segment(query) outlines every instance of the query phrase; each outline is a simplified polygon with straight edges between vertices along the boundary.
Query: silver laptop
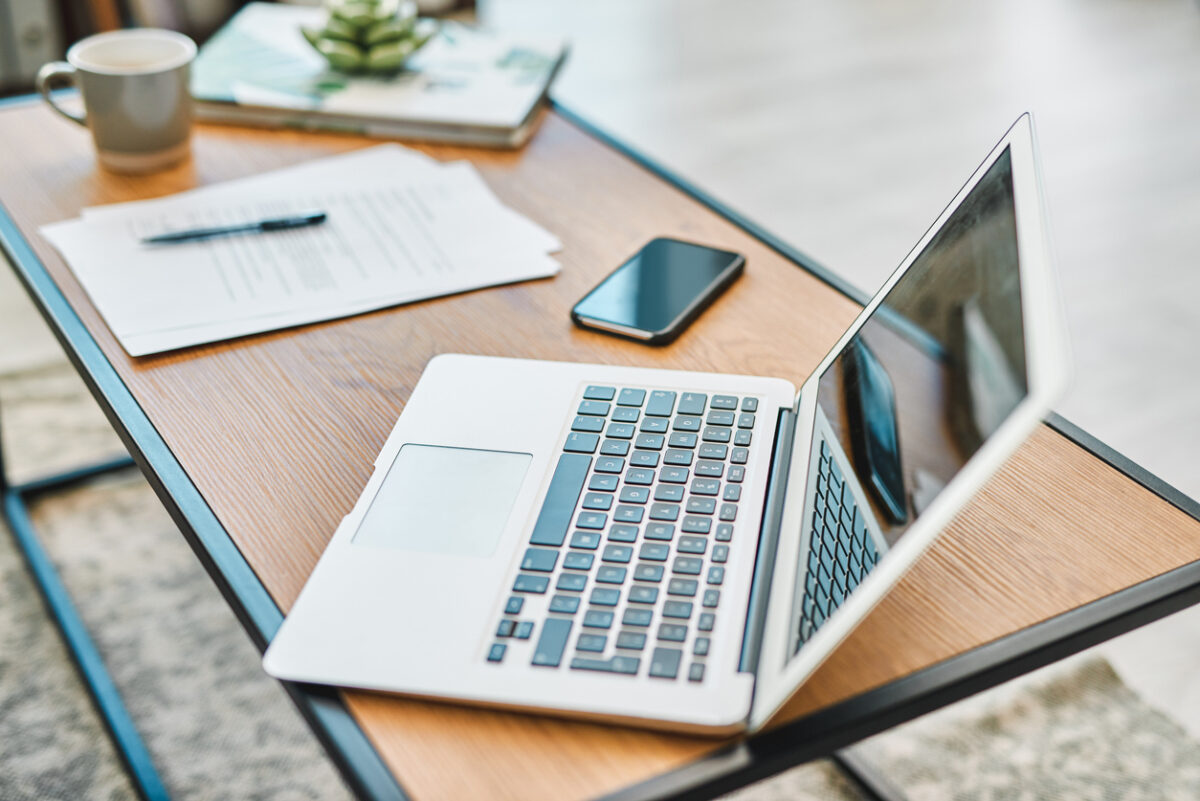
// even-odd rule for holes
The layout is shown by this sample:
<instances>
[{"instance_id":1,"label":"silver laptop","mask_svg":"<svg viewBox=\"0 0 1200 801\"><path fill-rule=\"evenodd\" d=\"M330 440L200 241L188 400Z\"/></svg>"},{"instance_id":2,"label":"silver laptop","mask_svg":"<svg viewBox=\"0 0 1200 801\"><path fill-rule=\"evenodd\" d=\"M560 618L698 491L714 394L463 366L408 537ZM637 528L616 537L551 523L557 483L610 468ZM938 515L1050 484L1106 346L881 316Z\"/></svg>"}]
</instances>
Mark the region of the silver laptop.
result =
<instances>
[{"instance_id":1,"label":"silver laptop","mask_svg":"<svg viewBox=\"0 0 1200 801\"><path fill-rule=\"evenodd\" d=\"M274 677L714 734L760 728L784 704L1036 426L1066 384L1067 360L1052 276L1030 119L1020 118L816 370L796 389L787 379L453 355L432 359L379 456L368 486L339 527L263 660Z\"/></svg>"}]
</instances>

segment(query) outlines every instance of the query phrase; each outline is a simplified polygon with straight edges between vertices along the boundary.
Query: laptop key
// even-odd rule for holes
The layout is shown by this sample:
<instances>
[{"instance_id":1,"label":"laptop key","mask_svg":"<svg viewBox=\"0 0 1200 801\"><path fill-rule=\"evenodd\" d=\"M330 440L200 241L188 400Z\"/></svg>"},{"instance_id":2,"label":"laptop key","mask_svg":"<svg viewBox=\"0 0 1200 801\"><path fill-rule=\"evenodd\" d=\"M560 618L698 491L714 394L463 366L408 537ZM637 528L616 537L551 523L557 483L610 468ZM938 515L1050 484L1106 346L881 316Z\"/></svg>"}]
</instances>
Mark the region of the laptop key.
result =
<instances>
[{"instance_id":1,"label":"laptop key","mask_svg":"<svg viewBox=\"0 0 1200 801\"><path fill-rule=\"evenodd\" d=\"M557 562L558 551L542 548L531 548L526 549L520 569L538 572L552 572Z\"/></svg>"},{"instance_id":2,"label":"laptop key","mask_svg":"<svg viewBox=\"0 0 1200 801\"><path fill-rule=\"evenodd\" d=\"M703 612L699 617L697 627L699 631L710 632L712 631L715 624L715 614L710 612Z\"/></svg>"},{"instance_id":3,"label":"laptop key","mask_svg":"<svg viewBox=\"0 0 1200 801\"><path fill-rule=\"evenodd\" d=\"M490 647L487 658L488 662L501 662L506 650L506 645L502 643L495 643Z\"/></svg>"},{"instance_id":4,"label":"laptop key","mask_svg":"<svg viewBox=\"0 0 1200 801\"><path fill-rule=\"evenodd\" d=\"M751 413L743 413L738 416L737 425L739 429L752 429L755 424L755 415Z\"/></svg>"},{"instance_id":5,"label":"laptop key","mask_svg":"<svg viewBox=\"0 0 1200 801\"><path fill-rule=\"evenodd\" d=\"M576 411L579 415L603 417L607 417L610 411L611 407L610 403L591 400L583 400Z\"/></svg>"},{"instance_id":6,"label":"laptop key","mask_svg":"<svg viewBox=\"0 0 1200 801\"><path fill-rule=\"evenodd\" d=\"M581 633L577 640L576 650L590 652L603 652L607 641L607 635L595 634Z\"/></svg>"},{"instance_id":7,"label":"laptop key","mask_svg":"<svg viewBox=\"0 0 1200 801\"><path fill-rule=\"evenodd\" d=\"M699 477L720 478L724 471L724 464L720 462L703 460L696 463L695 468L695 475Z\"/></svg>"},{"instance_id":8,"label":"laptop key","mask_svg":"<svg viewBox=\"0 0 1200 801\"><path fill-rule=\"evenodd\" d=\"M736 503L740 500L741 490L741 486L736 484L728 484L723 492L722 499L725 501Z\"/></svg>"},{"instance_id":9,"label":"laptop key","mask_svg":"<svg viewBox=\"0 0 1200 801\"><path fill-rule=\"evenodd\" d=\"M608 427L605 433L607 437L628 440L633 438L635 434L635 428L634 424L628 423L611 423Z\"/></svg>"},{"instance_id":10,"label":"laptop key","mask_svg":"<svg viewBox=\"0 0 1200 801\"><path fill-rule=\"evenodd\" d=\"M613 514L614 521L618 521L624 523L641 523L645 511L643 507L634 505L618 505Z\"/></svg>"},{"instance_id":11,"label":"laptop key","mask_svg":"<svg viewBox=\"0 0 1200 801\"><path fill-rule=\"evenodd\" d=\"M594 474L588 482L588 489L592 491L598 491L615 492L619 485L620 479L618 475L608 475Z\"/></svg>"},{"instance_id":12,"label":"laptop key","mask_svg":"<svg viewBox=\"0 0 1200 801\"><path fill-rule=\"evenodd\" d=\"M653 469L641 468L630 468L625 475L625 480L627 484L642 485L653 485L655 473Z\"/></svg>"},{"instance_id":13,"label":"laptop key","mask_svg":"<svg viewBox=\"0 0 1200 801\"><path fill-rule=\"evenodd\" d=\"M650 520L657 520L674 521L678 519L679 513L679 504L656 502L651 505L649 516Z\"/></svg>"},{"instance_id":14,"label":"laptop key","mask_svg":"<svg viewBox=\"0 0 1200 801\"><path fill-rule=\"evenodd\" d=\"M758 407L758 399L753 397L744 397L741 406L743 412L756 412Z\"/></svg>"},{"instance_id":15,"label":"laptop key","mask_svg":"<svg viewBox=\"0 0 1200 801\"><path fill-rule=\"evenodd\" d=\"M538 640L532 660L532 664L539 666L557 667L560 663L572 626L572 621L568 619L556 618L548 618L543 622L541 634Z\"/></svg>"},{"instance_id":16,"label":"laptop key","mask_svg":"<svg viewBox=\"0 0 1200 801\"><path fill-rule=\"evenodd\" d=\"M704 677L705 666L703 663L695 662L690 665L688 673L688 680L692 682L702 682Z\"/></svg>"},{"instance_id":17,"label":"laptop key","mask_svg":"<svg viewBox=\"0 0 1200 801\"><path fill-rule=\"evenodd\" d=\"M715 538L718 542L727 542L732 539L733 527L730 523L722 523L717 526Z\"/></svg>"},{"instance_id":18,"label":"laptop key","mask_svg":"<svg viewBox=\"0 0 1200 801\"><path fill-rule=\"evenodd\" d=\"M661 417L670 417L674 410L675 402L677 397L675 392L658 390L650 393L650 397L646 407L646 414Z\"/></svg>"},{"instance_id":19,"label":"laptop key","mask_svg":"<svg viewBox=\"0 0 1200 801\"><path fill-rule=\"evenodd\" d=\"M693 606L692 602L671 600L664 603L662 614L665 618L684 619L689 619L693 610Z\"/></svg>"},{"instance_id":20,"label":"laptop key","mask_svg":"<svg viewBox=\"0 0 1200 801\"><path fill-rule=\"evenodd\" d=\"M656 435L665 435L669 430L669 419L664 417L646 417L639 427L640 432Z\"/></svg>"},{"instance_id":21,"label":"laptop key","mask_svg":"<svg viewBox=\"0 0 1200 801\"><path fill-rule=\"evenodd\" d=\"M706 608L714 608L718 606L720 598L720 590L709 589L704 592L702 599L702 605Z\"/></svg>"},{"instance_id":22,"label":"laptop key","mask_svg":"<svg viewBox=\"0 0 1200 801\"><path fill-rule=\"evenodd\" d=\"M680 398L678 410L678 414L699 415L704 412L707 402L707 395L702 393L685 392Z\"/></svg>"},{"instance_id":23,"label":"laptop key","mask_svg":"<svg viewBox=\"0 0 1200 801\"><path fill-rule=\"evenodd\" d=\"M723 460L727 457L728 451L728 446L724 444L714 443L702 443L699 448L699 458L704 459Z\"/></svg>"},{"instance_id":24,"label":"laptop key","mask_svg":"<svg viewBox=\"0 0 1200 801\"><path fill-rule=\"evenodd\" d=\"M600 452L602 456L612 456L623 457L628 455L630 447L629 441L614 439L604 439L601 445Z\"/></svg>"},{"instance_id":25,"label":"laptop key","mask_svg":"<svg viewBox=\"0 0 1200 801\"><path fill-rule=\"evenodd\" d=\"M673 563L673 573L688 575L699 575L703 566L703 559L697 557L677 556Z\"/></svg>"},{"instance_id":26,"label":"laptop key","mask_svg":"<svg viewBox=\"0 0 1200 801\"><path fill-rule=\"evenodd\" d=\"M663 543L657 543L645 542L641 547L639 554L639 558L654 561L666 561L670 553L670 546Z\"/></svg>"},{"instance_id":27,"label":"laptop key","mask_svg":"<svg viewBox=\"0 0 1200 801\"><path fill-rule=\"evenodd\" d=\"M652 451L648 451L636 450L630 458L630 465L637 467L652 468L657 467L659 462L659 453Z\"/></svg>"},{"instance_id":28,"label":"laptop key","mask_svg":"<svg viewBox=\"0 0 1200 801\"><path fill-rule=\"evenodd\" d=\"M640 651L645 647L646 635L640 632L627 631L623 631L618 634L615 647L620 648Z\"/></svg>"},{"instance_id":29,"label":"laptop key","mask_svg":"<svg viewBox=\"0 0 1200 801\"><path fill-rule=\"evenodd\" d=\"M518 623L514 631L513 635L515 638L525 640L531 637L534 625L532 621L523 621Z\"/></svg>"},{"instance_id":30,"label":"laptop key","mask_svg":"<svg viewBox=\"0 0 1200 801\"><path fill-rule=\"evenodd\" d=\"M618 499L623 503L644 504L648 502L650 495L650 491L648 487L640 486L623 486Z\"/></svg>"},{"instance_id":31,"label":"laptop key","mask_svg":"<svg viewBox=\"0 0 1200 801\"><path fill-rule=\"evenodd\" d=\"M577 656L572 659L570 665L572 669L597 671L625 675L636 675L640 665L640 658L632 656L617 655L607 660Z\"/></svg>"},{"instance_id":32,"label":"laptop key","mask_svg":"<svg viewBox=\"0 0 1200 801\"><path fill-rule=\"evenodd\" d=\"M559 459L530 540L531 544L558 546L562 545L592 460L588 455L562 454Z\"/></svg>"},{"instance_id":33,"label":"laptop key","mask_svg":"<svg viewBox=\"0 0 1200 801\"><path fill-rule=\"evenodd\" d=\"M678 624L662 623L659 627L657 637L660 641L683 642L686 640L687 632L687 628L686 624Z\"/></svg>"},{"instance_id":34,"label":"laptop key","mask_svg":"<svg viewBox=\"0 0 1200 801\"><path fill-rule=\"evenodd\" d=\"M656 647L652 653L649 673L650 677L674 679L677 677L682 653L680 649L660 647Z\"/></svg>"},{"instance_id":35,"label":"laptop key","mask_svg":"<svg viewBox=\"0 0 1200 801\"><path fill-rule=\"evenodd\" d=\"M686 448L688 449L695 448L698 442L698 437L695 433L691 433L682 431L673 431L668 438L668 445L673 448Z\"/></svg>"},{"instance_id":36,"label":"laptop key","mask_svg":"<svg viewBox=\"0 0 1200 801\"><path fill-rule=\"evenodd\" d=\"M725 568L718 565L714 565L709 568L707 582L710 585L718 586L723 583Z\"/></svg>"},{"instance_id":37,"label":"laptop key","mask_svg":"<svg viewBox=\"0 0 1200 801\"><path fill-rule=\"evenodd\" d=\"M518 592L538 594L544 594L548 588L549 584L549 578L545 576L538 576L526 574L518 574L513 586L513 591Z\"/></svg>"},{"instance_id":38,"label":"laptop key","mask_svg":"<svg viewBox=\"0 0 1200 801\"><path fill-rule=\"evenodd\" d=\"M710 408L724 410L737 410L738 400L735 396L719 395L715 395L712 399Z\"/></svg>"},{"instance_id":39,"label":"laptop key","mask_svg":"<svg viewBox=\"0 0 1200 801\"><path fill-rule=\"evenodd\" d=\"M709 412L706 418L706 424L712 426L732 426L735 421L735 413L731 411L723 411L715 409Z\"/></svg>"},{"instance_id":40,"label":"laptop key","mask_svg":"<svg viewBox=\"0 0 1200 801\"><path fill-rule=\"evenodd\" d=\"M697 637L693 645L693 654L697 656L705 656L709 653L710 639L707 637Z\"/></svg>"},{"instance_id":41,"label":"laptop key","mask_svg":"<svg viewBox=\"0 0 1200 801\"><path fill-rule=\"evenodd\" d=\"M645 538L649 540L669 541L673 538L675 528L673 525L665 523L651 523L646 526Z\"/></svg>"},{"instance_id":42,"label":"laptop key","mask_svg":"<svg viewBox=\"0 0 1200 801\"><path fill-rule=\"evenodd\" d=\"M520 613L524 602L524 598L519 596L512 596L506 601L505 613L515 615Z\"/></svg>"},{"instance_id":43,"label":"laptop key","mask_svg":"<svg viewBox=\"0 0 1200 801\"><path fill-rule=\"evenodd\" d=\"M745 471L745 467L741 466L731 466L727 475L727 479L729 482L740 483L744 480Z\"/></svg>"},{"instance_id":44,"label":"laptop key","mask_svg":"<svg viewBox=\"0 0 1200 801\"><path fill-rule=\"evenodd\" d=\"M590 609L584 615L582 626L590 628L610 629L614 618L614 613L606 610Z\"/></svg>"},{"instance_id":45,"label":"laptop key","mask_svg":"<svg viewBox=\"0 0 1200 801\"><path fill-rule=\"evenodd\" d=\"M510 619L502 619L499 623L496 633L496 637L501 638L506 638L512 635L516 623Z\"/></svg>"},{"instance_id":46,"label":"laptop key","mask_svg":"<svg viewBox=\"0 0 1200 801\"><path fill-rule=\"evenodd\" d=\"M595 452L599 443L599 435L592 433L572 432L568 434L564 447L564 451L575 453L580 453L591 454Z\"/></svg>"},{"instance_id":47,"label":"laptop key","mask_svg":"<svg viewBox=\"0 0 1200 801\"><path fill-rule=\"evenodd\" d=\"M563 565L565 569L588 571L593 564L594 554L585 552L575 551L571 551L565 556Z\"/></svg>"},{"instance_id":48,"label":"laptop key","mask_svg":"<svg viewBox=\"0 0 1200 801\"><path fill-rule=\"evenodd\" d=\"M701 554L705 553L707 546L707 538L695 536L682 536L678 543L678 552L682 554Z\"/></svg>"},{"instance_id":49,"label":"laptop key","mask_svg":"<svg viewBox=\"0 0 1200 801\"><path fill-rule=\"evenodd\" d=\"M689 432L700 432L703 426L703 418L696 416L692 416L680 415L675 418L672 427L674 431Z\"/></svg>"},{"instance_id":50,"label":"laptop key","mask_svg":"<svg viewBox=\"0 0 1200 801\"><path fill-rule=\"evenodd\" d=\"M617 407L613 412L611 417L613 421L618 422L636 423L640 416L640 409L631 407Z\"/></svg>"},{"instance_id":51,"label":"laptop key","mask_svg":"<svg viewBox=\"0 0 1200 801\"><path fill-rule=\"evenodd\" d=\"M608 565L603 565L599 569L596 575L596 579L597 583L613 584L623 584L626 578L627 572L627 568Z\"/></svg>"},{"instance_id":52,"label":"laptop key","mask_svg":"<svg viewBox=\"0 0 1200 801\"><path fill-rule=\"evenodd\" d=\"M613 499L611 494L599 492L588 492L584 497L582 508L589 510L607 511L611 508Z\"/></svg>"},{"instance_id":53,"label":"laptop key","mask_svg":"<svg viewBox=\"0 0 1200 801\"><path fill-rule=\"evenodd\" d=\"M625 388L620 391L617 400L617 404L621 406L626 406L641 407L645 399L646 391L642 389L637 389Z\"/></svg>"},{"instance_id":54,"label":"laptop key","mask_svg":"<svg viewBox=\"0 0 1200 801\"><path fill-rule=\"evenodd\" d=\"M663 576L664 570L663 565L654 565L645 563L641 563L635 566L633 578L638 581L660 582ZM646 543L642 550L641 558L646 558L645 549L653 544ZM661 561L665 561L667 555L664 553Z\"/></svg>"},{"instance_id":55,"label":"laptop key","mask_svg":"<svg viewBox=\"0 0 1200 801\"><path fill-rule=\"evenodd\" d=\"M657 601L658 591L657 587L635 585L629 590L629 603L648 604L653 604Z\"/></svg>"},{"instance_id":56,"label":"laptop key","mask_svg":"<svg viewBox=\"0 0 1200 801\"><path fill-rule=\"evenodd\" d=\"M752 432L748 430L738 430L734 435L733 444L737 446L749 446L752 441Z\"/></svg>"},{"instance_id":57,"label":"laptop key","mask_svg":"<svg viewBox=\"0 0 1200 801\"><path fill-rule=\"evenodd\" d=\"M580 604L580 598L575 596L556 594L551 599L549 607L550 612L565 614L573 614L577 611Z\"/></svg>"},{"instance_id":58,"label":"laptop key","mask_svg":"<svg viewBox=\"0 0 1200 801\"><path fill-rule=\"evenodd\" d=\"M633 552L632 546L610 544L605 546L601 560L605 562L626 563L630 562Z\"/></svg>"},{"instance_id":59,"label":"laptop key","mask_svg":"<svg viewBox=\"0 0 1200 801\"><path fill-rule=\"evenodd\" d=\"M693 454L691 450L675 449L668 449L663 457L663 464L677 466L687 466L691 465L693 458Z\"/></svg>"},{"instance_id":60,"label":"laptop key","mask_svg":"<svg viewBox=\"0 0 1200 801\"><path fill-rule=\"evenodd\" d=\"M712 561L715 563L724 563L728 561L729 549L728 545L721 544L713 546Z\"/></svg>"},{"instance_id":61,"label":"laptop key","mask_svg":"<svg viewBox=\"0 0 1200 801\"><path fill-rule=\"evenodd\" d=\"M559 577L556 583L556 589L567 591L581 592L585 588L587 581L586 575L580 574L573 574L563 573Z\"/></svg>"},{"instance_id":62,"label":"laptop key","mask_svg":"<svg viewBox=\"0 0 1200 801\"><path fill-rule=\"evenodd\" d=\"M625 465L625 460L621 458L609 456L601 457L596 460L596 471L600 473L620 474L624 469Z\"/></svg>"},{"instance_id":63,"label":"laptop key","mask_svg":"<svg viewBox=\"0 0 1200 801\"><path fill-rule=\"evenodd\" d=\"M711 523L710 518L696 515L685 515L681 527L681 531L689 533L706 534L710 531Z\"/></svg>"},{"instance_id":64,"label":"laptop key","mask_svg":"<svg viewBox=\"0 0 1200 801\"><path fill-rule=\"evenodd\" d=\"M686 507L686 511L691 514L696 514L713 515L716 509L716 502L715 498L698 497L694 496L689 498Z\"/></svg>"},{"instance_id":65,"label":"laptop key","mask_svg":"<svg viewBox=\"0 0 1200 801\"><path fill-rule=\"evenodd\" d=\"M585 416L581 415L574 418L573 422L571 427L573 431L581 432L598 433L604 430L604 418Z\"/></svg>"},{"instance_id":66,"label":"laptop key","mask_svg":"<svg viewBox=\"0 0 1200 801\"><path fill-rule=\"evenodd\" d=\"M589 385L584 389L583 397L587 399L607 401L611 401L615 396L616 391L613 387L594 385Z\"/></svg>"},{"instance_id":67,"label":"laptop key","mask_svg":"<svg viewBox=\"0 0 1200 801\"><path fill-rule=\"evenodd\" d=\"M745 465L748 461L748 448L742 447L735 447L731 453L731 462L736 465Z\"/></svg>"},{"instance_id":68,"label":"laptop key","mask_svg":"<svg viewBox=\"0 0 1200 801\"><path fill-rule=\"evenodd\" d=\"M684 579L675 577L670 579L668 583L667 593L670 595L688 597L694 597L698 589L698 581L694 579Z\"/></svg>"},{"instance_id":69,"label":"laptop key","mask_svg":"<svg viewBox=\"0 0 1200 801\"><path fill-rule=\"evenodd\" d=\"M624 524L615 524L609 529L608 540L612 542L633 542L637 540L638 528L636 525Z\"/></svg>"},{"instance_id":70,"label":"laptop key","mask_svg":"<svg viewBox=\"0 0 1200 801\"><path fill-rule=\"evenodd\" d=\"M697 478L692 481L691 488L691 492L696 495L715 496L719 495L720 485L720 480L704 478Z\"/></svg>"},{"instance_id":71,"label":"laptop key","mask_svg":"<svg viewBox=\"0 0 1200 801\"><path fill-rule=\"evenodd\" d=\"M660 473L660 480L667 483L671 483L682 484L687 482L689 477L690 472L688 468L675 466L661 468Z\"/></svg>"},{"instance_id":72,"label":"laptop key","mask_svg":"<svg viewBox=\"0 0 1200 801\"><path fill-rule=\"evenodd\" d=\"M666 437L662 434L654 433L642 433L637 435L635 442L635 448L650 450L661 450L664 446Z\"/></svg>"},{"instance_id":73,"label":"laptop key","mask_svg":"<svg viewBox=\"0 0 1200 801\"><path fill-rule=\"evenodd\" d=\"M653 617L653 612L651 609L627 608L623 614L622 623L627 626L642 627L648 627L652 621Z\"/></svg>"},{"instance_id":74,"label":"laptop key","mask_svg":"<svg viewBox=\"0 0 1200 801\"><path fill-rule=\"evenodd\" d=\"M600 540L600 533L592 531L580 531L578 530L573 533L570 543L570 547L590 550L594 550L598 548Z\"/></svg>"},{"instance_id":75,"label":"laptop key","mask_svg":"<svg viewBox=\"0 0 1200 801\"><path fill-rule=\"evenodd\" d=\"M712 426L707 426L703 429L702 440L706 442L726 443L730 441L731 437L731 432L728 428Z\"/></svg>"},{"instance_id":76,"label":"laptop key","mask_svg":"<svg viewBox=\"0 0 1200 801\"><path fill-rule=\"evenodd\" d=\"M585 511L580 513L576 521L576 526L581 529L603 530L607 523L607 514L599 512L591 512Z\"/></svg>"},{"instance_id":77,"label":"laptop key","mask_svg":"<svg viewBox=\"0 0 1200 801\"><path fill-rule=\"evenodd\" d=\"M661 484L655 488L654 499L658 501L679 502L683 500L685 491L684 486Z\"/></svg>"},{"instance_id":78,"label":"laptop key","mask_svg":"<svg viewBox=\"0 0 1200 801\"><path fill-rule=\"evenodd\" d=\"M719 514L719 520L728 522L736 520L737 512L738 508L736 504L732 503L722 503Z\"/></svg>"}]
</instances>

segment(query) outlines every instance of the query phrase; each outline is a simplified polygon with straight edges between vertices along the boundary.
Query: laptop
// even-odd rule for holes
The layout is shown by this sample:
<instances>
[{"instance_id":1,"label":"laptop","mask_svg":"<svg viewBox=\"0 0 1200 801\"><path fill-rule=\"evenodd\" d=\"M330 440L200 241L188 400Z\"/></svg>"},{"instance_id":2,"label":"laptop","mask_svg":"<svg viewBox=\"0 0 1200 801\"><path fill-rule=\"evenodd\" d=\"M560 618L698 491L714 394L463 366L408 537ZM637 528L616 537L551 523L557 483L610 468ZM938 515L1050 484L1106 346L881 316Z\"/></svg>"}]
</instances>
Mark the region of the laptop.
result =
<instances>
[{"instance_id":1,"label":"laptop","mask_svg":"<svg viewBox=\"0 0 1200 801\"><path fill-rule=\"evenodd\" d=\"M1027 114L1018 120L800 389L785 379L445 354L431 360L385 445L362 496L340 525L263 659L273 677L715 735L759 729L777 712L1038 424L1065 386L1068 360L1050 263L1031 121Z\"/></svg>"}]
</instances>

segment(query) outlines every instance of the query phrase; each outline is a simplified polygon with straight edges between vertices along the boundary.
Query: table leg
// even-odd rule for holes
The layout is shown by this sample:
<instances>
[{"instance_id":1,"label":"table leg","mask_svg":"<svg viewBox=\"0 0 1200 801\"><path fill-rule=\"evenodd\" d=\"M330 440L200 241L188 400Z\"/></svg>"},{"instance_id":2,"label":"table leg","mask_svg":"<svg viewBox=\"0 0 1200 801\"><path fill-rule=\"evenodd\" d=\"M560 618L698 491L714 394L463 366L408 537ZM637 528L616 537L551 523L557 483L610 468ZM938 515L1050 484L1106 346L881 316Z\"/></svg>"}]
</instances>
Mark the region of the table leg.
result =
<instances>
[{"instance_id":1,"label":"table leg","mask_svg":"<svg viewBox=\"0 0 1200 801\"><path fill-rule=\"evenodd\" d=\"M87 466L20 484L13 484L9 481L0 440L0 491L3 497L3 514L48 610L66 645L139 795L145 801L168 801L168 793L103 661L50 558L39 541L28 510L28 504L37 495L63 489L98 475L134 466L133 460L127 456Z\"/></svg>"}]
</instances>

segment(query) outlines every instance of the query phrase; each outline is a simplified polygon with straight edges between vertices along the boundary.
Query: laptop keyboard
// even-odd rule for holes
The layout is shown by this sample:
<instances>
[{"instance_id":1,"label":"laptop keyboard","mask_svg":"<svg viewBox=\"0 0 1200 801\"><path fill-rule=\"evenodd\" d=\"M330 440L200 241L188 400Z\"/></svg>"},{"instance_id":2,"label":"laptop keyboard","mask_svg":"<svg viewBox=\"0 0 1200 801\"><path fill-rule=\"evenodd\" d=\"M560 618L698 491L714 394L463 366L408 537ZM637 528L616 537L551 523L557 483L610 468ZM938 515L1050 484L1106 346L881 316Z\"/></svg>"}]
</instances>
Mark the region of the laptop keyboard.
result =
<instances>
[{"instance_id":1,"label":"laptop keyboard","mask_svg":"<svg viewBox=\"0 0 1200 801\"><path fill-rule=\"evenodd\" d=\"M801 605L798 646L808 640L881 558L871 534L866 530L866 521L826 440L822 437L820 447L805 592Z\"/></svg>"},{"instance_id":2,"label":"laptop keyboard","mask_svg":"<svg viewBox=\"0 0 1200 801\"><path fill-rule=\"evenodd\" d=\"M534 666L703 682L711 635L718 622L729 544L738 534L738 507L756 424L758 398L592 385L584 389L543 504L486 657L489 662L503 662L512 639L535 641L531 662ZM547 612L540 620L521 615L529 596L548 596Z\"/></svg>"}]
</instances>

